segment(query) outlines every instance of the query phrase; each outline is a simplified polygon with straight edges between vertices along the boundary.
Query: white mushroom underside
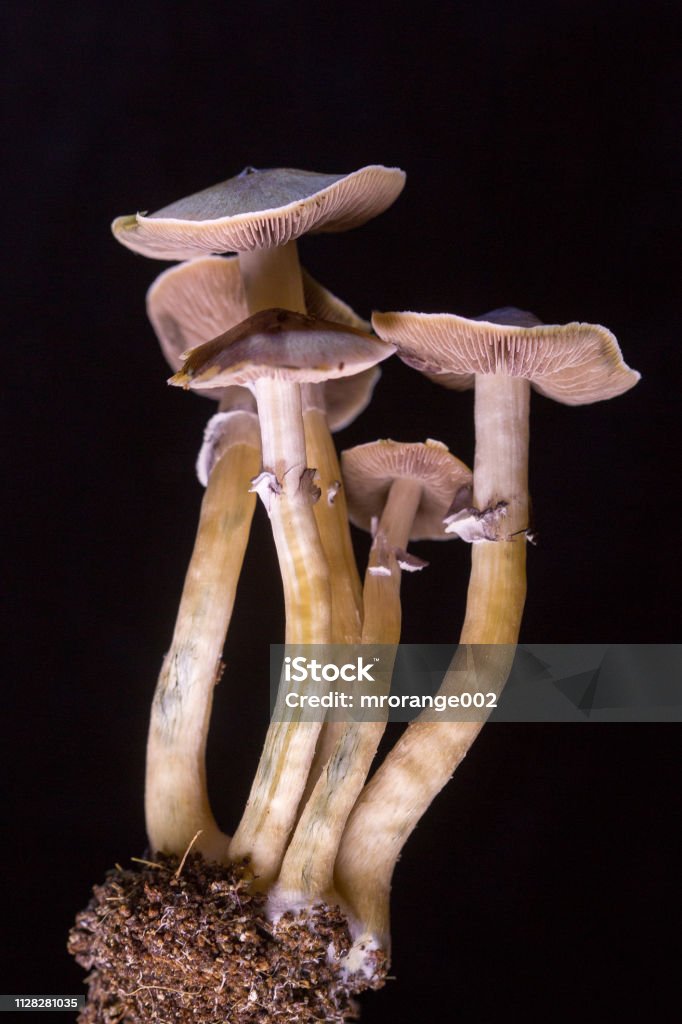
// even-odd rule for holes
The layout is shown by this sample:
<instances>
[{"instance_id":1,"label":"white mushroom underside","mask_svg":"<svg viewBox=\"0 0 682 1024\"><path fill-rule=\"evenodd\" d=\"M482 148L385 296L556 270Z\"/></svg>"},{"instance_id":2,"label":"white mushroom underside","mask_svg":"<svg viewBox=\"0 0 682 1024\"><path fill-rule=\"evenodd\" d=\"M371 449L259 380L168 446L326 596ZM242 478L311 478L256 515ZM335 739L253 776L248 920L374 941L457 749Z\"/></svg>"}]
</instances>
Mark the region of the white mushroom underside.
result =
<instances>
[{"instance_id":1,"label":"white mushroom underside","mask_svg":"<svg viewBox=\"0 0 682 1024\"><path fill-rule=\"evenodd\" d=\"M622 358L617 341L609 330L599 325L576 323L564 325L544 325L528 328L474 321L448 314L374 314L373 323L380 336L395 343L403 360L445 386L460 390L472 387L474 376L498 373L530 379L533 387L541 393L565 404L582 404L617 396L632 387L639 379L639 374L627 367Z\"/></svg>"}]
</instances>

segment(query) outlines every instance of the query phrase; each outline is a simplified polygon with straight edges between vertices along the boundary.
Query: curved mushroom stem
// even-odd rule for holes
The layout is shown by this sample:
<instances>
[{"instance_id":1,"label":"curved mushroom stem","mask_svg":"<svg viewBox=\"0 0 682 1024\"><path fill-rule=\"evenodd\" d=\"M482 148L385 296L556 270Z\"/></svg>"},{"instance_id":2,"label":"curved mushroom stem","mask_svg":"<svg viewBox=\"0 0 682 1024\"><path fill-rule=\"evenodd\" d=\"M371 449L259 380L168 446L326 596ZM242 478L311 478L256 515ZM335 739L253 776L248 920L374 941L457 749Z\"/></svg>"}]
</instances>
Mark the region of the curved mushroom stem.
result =
<instances>
[{"instance_id":1,"label":"curved mushroom stem","mask_svg":"<svg viewBox=\"0 0 682 1024\"><path fill-rule=\"evenodd\" d=\"M285 598L287 644L326 644L330 637L330 601L328 569L313 511L314 494L307 463L299 384L263 378L255 383L263 446L263 471L256 483L268 510L277 551ZM265 887L277 874L309 771L320 725L289 720L271 723L244 813L229 848L230 859L240 860L248 856L259 885ZM282 247L239 255L250 314L274 305L305 312L300 272L295 241Z\"/></svg>"},{"instance_id":2,"label":"curved mushroom stem","mask_svg":"<svg viewBox=\"0 0 682 1024\"><path fill-rule=\"evenodd\" d=\"M260 439L256 415L247 411L231 413L221 455L211 471L202 505L196 541L186 577L171 646L165 657L153 701L148 739L145 796L147 831L152 850L182 856L194 836L201 830L196 846L208 859L220 860L225 856L230 838L221 833L211 812L206 785L205 751L214 687L220 675L220 662L255 505L255 496L249 492L250 481L260 463Z\"/></svg>"},{"instance_id":3,"label":"curved mushroom stem","mask_svg":"<svg viewBox=\"0 0 682 1024\"><path fill-rule=\"evenodd\" d=\"M359 797L342 838L335 873L336 886L357 919L355 944L351 962L358 961L362 970L362 949L390 949L389 900L392 875L402 847L435 796L451 777L481 729L482 722L432 722L424 714L411 723ZM525 537L522 531L514 540L474 542L465 621L459 643L487 645L467 682L456 658L440 691L445 694L456 688L501 690L511 667L525 600ZM501 375L476 378L474 493L476 503L481 510L503 500L507 503L506 536L527 528L527 473L529 382Z\"/></svg>"},{"instance_id":4,"label":"curved mushroom stem","mask_svg":"<svg viewBox=\"0 0 682 1024\"><path fill-rule=\"evenodd\" d=\"M385 721L346 723L302 813L283 862L277 886L276 897L293 904L329 897L332 893L334 864L346 822L365 780L385 727ZM400 593L401 571L394 551L406 549L415 515L422 495L421 483L408 479L397 479L392 486L373 541L364 589L365 618L362 634L362 644L397 644L400 638L401 618Z\"/></svg>"}]
</instances>

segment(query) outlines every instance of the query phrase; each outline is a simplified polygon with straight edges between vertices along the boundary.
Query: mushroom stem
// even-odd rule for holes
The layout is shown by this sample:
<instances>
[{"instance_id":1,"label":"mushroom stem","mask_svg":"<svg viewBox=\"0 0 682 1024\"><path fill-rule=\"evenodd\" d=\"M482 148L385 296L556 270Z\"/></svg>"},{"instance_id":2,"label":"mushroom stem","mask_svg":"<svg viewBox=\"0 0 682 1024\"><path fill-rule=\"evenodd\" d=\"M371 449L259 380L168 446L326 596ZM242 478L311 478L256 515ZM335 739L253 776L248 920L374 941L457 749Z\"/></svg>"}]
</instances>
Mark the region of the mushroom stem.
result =
<instances>
[{"instance_id":1,"label":"mushroom stem","mask_svg":"<svg viewBox=\"0 0 682 1024\"><path fill-rule=\"evenodd\" d=\"M278 881L277 896L291 903L329 897L333 889L334 864L346 822L365 781L385 726L385 721L345 723L337 737L336 744L305 806L284 859ZM394 549L405 549L422 493L421 483L411 479L396 479L392 484L373 542L364 587L365 618L362 633L362 644L397 644L400 638L401 618L400 593L401 571Z\"/></svg>"},{"instance_id":2,"label":"mushroom stem","mask_svg":"<svg viewBox=\"0 0 682 1024\"><path fill-rule=\"evenodd\" d=\"M372 544L363 593L364 614L362 643L397 644L400 638L401 622L400 587L402 574L394 551L407 549L411 529L422 494L422 486L418 481L406 478L397 478L391 485L386 503ZM390 569L390 575L371 571L386 568Z\"/></svg>"},{"instance_id":3,"label":"mushroom stem","mask_svg":"<svg viewBox=\"0 0 682 1024\"><path fill-rule=\"evenodd\" d=\"M287 644L328 644L330 637L330 598L328 569L313 511L314 494L308 473L299 384L264 378L255 382L263 446L262 492L271 522L279 562L285 598ZM237 861L249 856L259 886L267 886L277 874L314 755L320 723L274 722L270 725L244 813L230 845L230 858ZM295 241L283 246L239 255L249 312L280 305L298 312L305 312L300 271Z\"/></svg>"},{"instance_id":4,"label":"mushroom stem","mask_svg":"<svg viewBox=\"0 0 682 1024\"><path fill-rule=\"evenodd\" d=\"M339 462L324 410L323 385L304 385L302 389L303 409L306 448L309 464L316 468L316 479L321 489L320 500L313 506L322 544L329 567L332 614L332 643L357 643L362 629L362 587L356 565L349 528L348 515Z\"/></svg>"},{"instance_id":5,"label":"mushroom stem","mask_svg":"<svg viewBox=\"0 0 682 1024\"><path fill-rule=\"evenodd\" d=\"M506 512L504 533L508 536L526 528L528 512L528 460L530 380L497 373L486 375L475 375L475 416L476 448L474 468L474 503L482 510L495 506L500 502L506 502Z\"/></svg>"},{"instance_id":6,"label":"mushroom stem","mask_svg":"<svg viewBox=\"0 0 682 1024\"><path fill-rule=\"evenodd\" d=\"M313 506L323 547L328 562L331 594L331 643L355 644L360 641L362 626L362 589L351 541L346 501L337 453L328 425L324 405L324 386L317 384L302 385L303 414L308 460L317 469L316 478L321 490L320 500ZM314 756L301 802L301 807L305 806L325 765L329 760L346 726L343 722L329 720L322 724Z\"/></svg>"},{"instance_id":7,"label":"mushroom stem","mask_svg":"<svg viewBox=\"0 0 682 1024\"><path fill-rule=\"evenodd\" d=\"M356 947L361 949L363 943L389 950L389 899L392 875L402 847L433 799L446 784L478 735L483 722L433 722L423 715L411 723L359 797L342 838L334 874L338 890L348 902L358 921ZM456 688L501 690L511 668L525 600L525 537L522 532L514 539L474 542L466 615L459 643L487 645L465 680L456 660L439 692L447 693ZM527 474L529 383L521 379L497 374L490 377L477 376L475 399L476 452L474 468L474 500L481 510L502 501L508 503L504 529L506 537L527 527Z\"/></svg>"},{"instance_id":8,"label":"mushroom stem","mask_svg":"<svg viewBox=\"0 0 682 1024\"><path fill-rule=\"evenodd\" d=\"M264 309L279 307L302 313L306 312L301 271L296 240L292 240L284 245L257 249L239 253L239 266L249 313L252 314Z\"/></svg>"},{"instance_id":9,"label":"mushroom stem","mask_svg":"<svg viewBox=\"0 0 682 1024\"><path fill-rule=\"evenodd\" d=\"M528 526L528 467L530 383L526 379L495 374L475 376L475 412L476 450L474 468L474 504L481 510L494 507L501 502L506 502L505 516L501 520L501 538L493 543L484 541L472 544L472 568L467 598L466 614L459 643L480 644L516 644L526 593L525 558L526 546L524 532Z\"/></svg>"},{"instance_id":10,"label":"mushroom stem","mask_svg":"<svg viewBox=\"0 0 682 1024\"><path fill-rule=\"evenodd\" d=\"M284 591L286 619L285 643L290 644L323 644L329 641L331 624L329 575L326 560L313 510L315 499L312 480L307 470L306 451L300 400L300 385L291 382L262 378L255 383L263 447L263 472L269 476L265 483L267 505L276 546Z\"/></svg>"},{"instance_id":11,"label":"mushroom stem","mask_svg":"<svg viewBox=\"0 0 682 1024\"><path fill-rule=\"evenodd\" d=\"M214 687L220 675L220 662L255 505L255 496L249 492L250 481L260 462L260 444L257 420L253 413L237 412L230 415L228 443L210 475L202 505L196 540L185 581L171 646L164 660L153 702L148 740L145 796L147 831L152 850L180 856L194 836L201 830L196 846L208 859L223 859L230 839L220 832L210 808L206 783L205 751Z\"/></svg>"}]
</instances>

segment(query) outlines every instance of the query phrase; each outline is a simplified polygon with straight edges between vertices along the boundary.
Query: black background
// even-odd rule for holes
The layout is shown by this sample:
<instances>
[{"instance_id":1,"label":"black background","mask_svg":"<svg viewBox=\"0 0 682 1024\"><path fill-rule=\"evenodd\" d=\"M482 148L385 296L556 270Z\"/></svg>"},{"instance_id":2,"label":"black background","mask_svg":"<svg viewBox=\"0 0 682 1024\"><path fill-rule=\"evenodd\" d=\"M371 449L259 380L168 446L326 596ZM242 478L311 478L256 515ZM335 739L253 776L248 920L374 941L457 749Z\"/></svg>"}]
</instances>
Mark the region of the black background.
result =
<instances>
[{"instance_id":1,"label":"black background","mask_svg":"<svg viewBox=\"0 0 682 1024\"><path fill-rule=\"evenodd\" d=\"M529 594L522 636L527 642L673 642L679 640L679 337L672 196L678 173L676 5L657 2L496 2L421 4L142 3L9 4L4 9L6 129L3 231L8 259L3 389L6 506L14 512L4 530L9 641L5 647L3 919L8 931L0 978L2 992L78 992L83 974L63 952L69 923L107 867L144 851L142 788L147 710L162 655L169 640L201 496L192 468L210 403L164 386L167 371L144 313L144 291L164 266L117 247L107 227L114 215L159 207L253 164L344 172L373 162L402 166L408 186L393 208L358 231L303 240L300 250L305 267L358 311L407 308L474 315L507 303L530 309L549 323L581 319L610 326L643 381L624 398L574 409L533 397L530 478L541 545L529 551ZM679 726L489 726L407 846L394 878L394 982L365 1001L365 1021L571 1019L653 1008L675 979L665 929L679 884ZM267 522L259 509L227 649L228 671L217 693L209 752L211 798L224 829L233 829L244 801L266 722L266 646L282 638L281 601ZM436 388L395 360L386 365L373 405L339 440L341 448L379 437L442 440L468 462L472 457L472 399ZM454 543L414 548L432 566L404 580L406 641L450 642L461 623L469 551ZM356 537L362 565L368 540Z\"/></svg>"}]
</instances>

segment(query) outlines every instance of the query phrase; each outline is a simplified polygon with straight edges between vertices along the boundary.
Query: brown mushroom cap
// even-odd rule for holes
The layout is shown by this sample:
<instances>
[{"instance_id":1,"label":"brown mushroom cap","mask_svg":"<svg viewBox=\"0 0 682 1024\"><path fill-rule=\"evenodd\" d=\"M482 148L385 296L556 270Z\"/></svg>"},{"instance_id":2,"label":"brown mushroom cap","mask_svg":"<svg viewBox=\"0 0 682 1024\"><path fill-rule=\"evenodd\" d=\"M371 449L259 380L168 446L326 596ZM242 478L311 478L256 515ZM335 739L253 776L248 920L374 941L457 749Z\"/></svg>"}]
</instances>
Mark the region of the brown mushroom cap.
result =
<instances>
[{"instance_id":1,"label":"brown mushroom cap","mask_svg":"<svg viewBox=\"0 0 682 1024\"><path fill-rule=\"evenodd\" d=\"M395 200L404 187L405 175L401 169L372 165L346 175L325 174L291 169L246 169L236 176L169 205L150 215L141 214L119 217L112 224L113 233L120 242L134 251L158 259L183 260L207 253L241 252L283 245L305 233L342 231L356 227L382 212Z\"/></svg>"},{"instance_id":2,"label":"brown mushroom cap","mask_svg":"<svg viewBox=\"0 0 682 1024\"><path fill-rule=\"evenodd\" d=\"M168 383L198 390L235 384L248 385L263 377L298 382L319 383L330 379L353 375L368 369L394 353L393 346L355 328L282 309L271 309L258 312L222 335L188 353L184 366Z\"/></svg>"},{"instance_id":3,"label":"brown mushroom cap","mask_svg":"<svg viewBox=\"0 0 682 1024\"><path fill-rule=\"evenodd\" d=\"M473 320L451 314L391 313L375 313L372 318L373 327L380 337L395 344L402 360L444 386L461 390L472 387L475 375L496 373L527 378L538 392L561 403L572 405L584 404L617 396L634 386L641 376L624 363L617 340L609 330L599 325L572 323L564 325L545 325L531 314L506 306Z\"/></svg>"},{"instance_id":4,"label":"brown mushroom cap","mask_svg":"<svg viewBox=\"0 0 682 1024\"><path fill-rule=\"evenodd\" d=\"M159 275L147 291L147 312L167 362L174 371L179 370L184 362L182 356L186 351L209 341L248 318L248 309L237 257L205 256L173 266ZM372 367L350 377L326 381L322 386L324 391L324 407L330 431L334 432L342 429L354 420L368 405L380 374L378 367ZM320 284L302 268L304 297L309 314L369 332L371 325L360 317L344 302ZM224 402L228 389L214 388L199 392L206 397Z\"/></svg>"},{"instance_id":5,"label":"brown mushroom cap","mask_svg":"<svg viewBox=\"0 0 682 1024\"><path fill-rule=\"evenodd\" d=\"M374 389L381 375L379 366L372 366L365 370L347 377L327 380L323 385L324 391L325 413L330 432L335 433L350 425L364 410L370 403Z\"/></svg>"},{"instance_id":6,"label":"brown mushroom cap","mask_svg":"<svg viewBox=\"0 0 682 1024\"><path fill-rule=\"evenodd\" d=\"M424 443L402 443L391 440L383 440L357 446L342 453L341 466L350 518L354 525L366 530L371 530L372 520L381 515L392 483L398 479L417 480L423 487L422 496L410 534L410 540L432 539L443 540L453 537L446 533L443 521L451 507L454 497L461 488L471 488L472 474L468 467L448 451L447 447L440 442L429 439Z\"/></svg>"},{"instance_id":7,"label":"brown mushroom cap","mask_svg":"<svg viewBox=\"0 0 682 1024\"><path fill-rule=\"evenodd\" d=\"M247 318L249 314L237 257L205 256L170 267L156 278L147 292L147 312L167 362L174 371L182 366L184 352L215 338ZM369 332L370 324L361 318L345 303L322 286L302 268L304 296L309 314Z\"/></svg>"},{"instance_id":8,"label":"brown mushroom cap","mask_svg":"<svg viewBox=\"0 0 682 1024\"><path fill-rule=\"evenodd\" d=\"M175 372L182 366L184 352L216 337L248 316L248 312L237 257L229 259L214 256L201 258L173 266L159 275L148 289L146 299L147 313L167 362Z\"/></svg>"}]
</instances>

